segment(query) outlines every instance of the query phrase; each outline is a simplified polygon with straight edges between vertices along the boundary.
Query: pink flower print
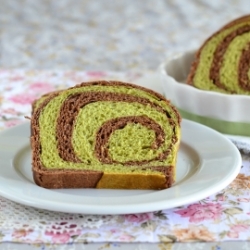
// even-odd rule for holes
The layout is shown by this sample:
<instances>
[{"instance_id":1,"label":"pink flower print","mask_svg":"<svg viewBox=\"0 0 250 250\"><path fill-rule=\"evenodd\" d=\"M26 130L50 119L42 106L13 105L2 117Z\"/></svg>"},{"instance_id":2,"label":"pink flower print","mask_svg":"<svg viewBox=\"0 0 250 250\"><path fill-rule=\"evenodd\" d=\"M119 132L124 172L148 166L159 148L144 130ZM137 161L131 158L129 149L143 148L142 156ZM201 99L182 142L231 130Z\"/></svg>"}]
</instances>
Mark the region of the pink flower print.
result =
<instances>
[{"instance_id":1,"label":"pink flower print","mask_svg":"<svg viewBox=\"0 0 250 250\"><path fill-rule=\"evenodd\" d=\"M127 221L129 222L142 223L153 219L154 216L152 212L148 212L150 213L133 214L131 214L125 215L126 222Z\"/></svg>"},{"instance_id":2,"label":"pink flower print","mask_svg":"<svg viewBox=\"0 0 250 250\"><path fill-rule=\"evenodd\" d=\"M109 231L113 234L118 233L120 230L116 228L112 229Z\"/></svg>"},{"instance_id":3,"label":"pink flower print","mask_svg":"<svg viewBox=\"0 0 250 250\"><path fill-rule=\"evenodd\" d=\"M135 236L128 234L123 234L119 236L119 239L123 242L132 242L135 238Z\"/></svg>"},{"instance_id":4,"label":"pink flower print","mask_svg":"<svg viewBox=\"0 0 250 250\"><path fill-rule=\"evenodd\" d=\"M18 76L14 76L8 79L11 81L20 81L24 79L24 77L22 76L20 76L16 75Z\"/></svg>"},{"instance_id":5,"label":"pink flower print","mask_svg":"<svg viewBox=\"0 0 250 250\"><path fill-rule=\"evenodd\" d=\"M52 232L54 231L49 232L47 231L46 230L45 235L50 236L51 236L51 239L53 243L58 243L56 244L62 243L66 243L70 242L71 237L74 236L79 235L81 234L81 230L79 229L75 230L73 230L61 232L60 231Z\"/></svg>"},{"instance_id":6,"label":"pink flower print","mask_svg":"<svg viewBox=\"0 0 250 250\"><path fill-rule=\"evenodd\" d=\"M236 224L238 225L233 225L230 227L231 231L239 232L243 232L248 230L249 226L248 225L240 224Z\"/></svg>"},{"instance_id":7,"label":"pink flower print","mask_svg":"<svg viewBox=\"0 0 250 250\"><path fill-rule=\"evenodd\" d=\"M239 233L242 232L246 231L250 228L249 227L248 225L240 224L236 224L238 225L234 225L230 226L230 230L227 234L228 237L231 238L239 238Z\"/></svg>"},{"instance_id":8,"label":"pink flower print","mask_svg":"<svg viewBox=\"0 0 250 250\"><path fill-rule=\"evenodd\" d=\"M9 98L9 100L10 100L15 103L18 104L23 104L23 105L27 104L31 104L36 98L36 96L32 94L19 94L15 95Z\"/></svg>"},{"instance_id":9,"label":"pink flower print","mask_svg":"<svg viewBox=\"0 0 250 250\"><path fill-rule=\"evenodd\" d=\"M71 237L70 234L66 233L52 233L52 232L50 233L46 232L45 235L50 236L51 236L51 239L53 243L58 243L56 244L64 243L68 243Z\"/></svg>"},{"instance_id":10,"label":"pink flower print","mask_svg":"<svg viewBox=\"0 0 250 250\"><path fill-rule=\"evenodd\" d=\"M238 198L237 201L240 202L246 202L246 203L250 202L250 198Z\"/></svg>"},{"instance_id":11,"label":"pink flower print","mask_svg":"<svg viewBox=\"0 0 250 250\"><path fill-rule=\"evenodd\" d=\"M0 115L6 114L11 115L18 115L17 109L16 111L14 108L8 108L6 109L2 109L4 110L0 111Z\"/></svg>"},{"instance_id":12,"label":"pink flower print","mask_svg":"<svg viewBox=\"0 0 250 250\"><path fill-rule=\"evenodd\" d=\"M185 209L179 210L174 212L182 216L183 217L188 217L190 222L198 223L205 220L214 220L220 218L220 217L222 213L223 209L220 204L208 203L206 204L194 204L190 205Z\"/></svg>"},{"instance_id":13,"label":"pink flower print","mask_svg":"<svg viewBox=\"0 0 250 250\"><path fill-rule=\"evenodd\" d=\"M106 73L101 71L88 71L90 72L86 72L86 73L88 76L97 78L100 77L105 77L106 75Z\"/></svg>"},{"instance_id":14,"label":"pink flower print","mask_svg":"<svg viewBox=\"0 0 250 250\"><path fill-rule=\"evenodd\" d=\"M9 108L4 110L3 111L3 112L8 114L17 115L17 111L13 108Z\"/></svg>"},{"instance_id":15,"label":"pink flower print","mask_svg":"<svg viewBox=\"0 0 250 250\"><path fill-rule=\"evenodd\" d=\"M52 84L41 82L34 82L36 83L32 83L30 86L30 90L31 90L36 93L43 94L50 92L55 90L54 86Z\"/></svg>"},{"instance_id":16,"label":"pink flower print","mask_svg":"<svg viewBox=\"0 0 250 250\"><path fill-rule=\"evenodd\" d=\"M9 120L5 122L4 123L5 127L8 128L15 126L22 123L24 121L20 120Z\"/></svg>"}]
</instances>

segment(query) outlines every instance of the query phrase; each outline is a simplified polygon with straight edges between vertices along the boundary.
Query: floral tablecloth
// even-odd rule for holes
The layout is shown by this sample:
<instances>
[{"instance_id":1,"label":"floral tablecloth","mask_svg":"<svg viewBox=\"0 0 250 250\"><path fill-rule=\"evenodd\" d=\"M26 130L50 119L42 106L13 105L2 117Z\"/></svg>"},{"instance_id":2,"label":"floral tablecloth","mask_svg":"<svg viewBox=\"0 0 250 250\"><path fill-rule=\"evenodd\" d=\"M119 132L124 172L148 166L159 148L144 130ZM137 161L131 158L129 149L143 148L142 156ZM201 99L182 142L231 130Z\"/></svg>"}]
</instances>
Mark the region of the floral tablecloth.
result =
<instances>
[{"instance_id":1,"label":"floral tablecloth","mask_svg":"<svg viewBox=\"0 0 250 250\"><path fill-rule=\"evenodd\" d=\"M66 245L72 249L94 249L92 243L96 243L96 249L126 249L153 249L192 249L195 243L201 249L224 249L222 244L227 244L227 250L236 245L235 241L241 242L242 249L249 247L250 233L250 163L249 144L237 140L233 142L242 150L243 163L239 175L228 187L213 195L193 204L165 210L139 214L111 215L95 215L71 214L47 211L25 206L0 197L0 242L3 249L12 249L13 243L32 244L26 246L25 250L32 246L41 249L51 249L56 246L64 250ZM24 117L30 115L32 101L44 93L74 85L84 81L99 79L114 79L135 82L142 77L143 73L133 72L120 73L116 72L45 71L23 70L0 70L0 130L4 130L26 121Z\"/></svg>"}]
</instances>

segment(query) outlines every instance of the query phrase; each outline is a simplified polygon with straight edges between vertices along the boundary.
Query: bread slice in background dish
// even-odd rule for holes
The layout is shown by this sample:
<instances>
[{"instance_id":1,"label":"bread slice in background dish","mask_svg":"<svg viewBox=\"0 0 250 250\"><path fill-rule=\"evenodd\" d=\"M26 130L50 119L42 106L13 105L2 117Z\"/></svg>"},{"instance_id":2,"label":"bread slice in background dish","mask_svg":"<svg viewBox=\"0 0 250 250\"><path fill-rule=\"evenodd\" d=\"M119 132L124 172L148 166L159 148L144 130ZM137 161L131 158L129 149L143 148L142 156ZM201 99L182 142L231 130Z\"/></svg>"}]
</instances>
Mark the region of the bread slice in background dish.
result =
<instances>
[{"instance_id":1,"label":"bread slice in background dish","mask_svg":"<svg viewBox=\"0 0 250 250\"><path fill-rule=\"evenodd\" d=\"M209 37L198 50L196 54L195 59L192 65L187 79L187 83L202 90L215 91L230 94L237 94L250 95L250 75L249 71L250 59L250 14L231 21Z\"/></svg>"},{"instance_id":2,"label":"bread slice in background dish","mask_svg":"<svg viewBox=\"0 0 250 250\"><path fill-rule=\"evenodd\" d=\"M180 140L180 128L181 118L175 107L161 95L153 91L137 85L115 81L96 81L94 82L86 82L64 90L47 94L34 102L31 120L32 170L35 183L42 187L51 189L66 188L94 188L117 189L163 189L171 187L175 181L177 156Z\"/></svg>"}]
</instances>

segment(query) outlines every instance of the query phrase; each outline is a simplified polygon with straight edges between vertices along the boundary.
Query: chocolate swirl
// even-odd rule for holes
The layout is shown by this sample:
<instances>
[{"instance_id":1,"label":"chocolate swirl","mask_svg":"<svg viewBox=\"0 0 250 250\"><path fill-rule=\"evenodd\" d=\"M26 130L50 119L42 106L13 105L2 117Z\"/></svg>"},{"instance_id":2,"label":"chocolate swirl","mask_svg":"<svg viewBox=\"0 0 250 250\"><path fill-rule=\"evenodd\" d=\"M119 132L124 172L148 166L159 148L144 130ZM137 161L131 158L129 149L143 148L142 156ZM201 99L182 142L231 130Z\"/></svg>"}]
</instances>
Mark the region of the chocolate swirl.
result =
<instances>
[{"instance_id":1,"label":"chocolate swirl","mask_svg":"<svg viewBox=\"0 0 250 250\"><path fill-rule=\"evenodd\" d=\"M165 177L164 185L160 188L170 187L174 181L174 166L158 165L154 165L155 161L164 162L179 142L178 134L177 132L180 125L180 117L176 109L162 96L150 90L131 84L116 82L107 82L103 81L99 82L84 83L65 91L57 92L48 95L33 111L31 122L32 130L31 142L33 151L32 158L33 171L34 179L37 184L47 188L83 187L85 188L96 187L105 172L97 170L90 170L78 168L61 168L62 163L79 166L83 163L76 153L72 141L76 123L80 111L90 104L100 102L127 103L131 104L138 103L157 112L166 117L167 125L172 133L171 137L166 135L163 128L153 119L145 115L131 115L113 118L106 121L100 126L96 133L94 151L92 154L100 163L109 165L118 164L128 168L137 166L142 171L147 170L161 172ZM112 159L109 153L109 141L110 137L116 130L124 128L128 124L139 124L154 132L155 138L151 145L152 150L160 149L166 139L169 140L169 146L166 150L160 151L157 156L146 160L130 160L122 162ZM41 127L39 120L46 107L56 99L60 98L64 98L61 104L57 118L52 118L56 120L55 131L55 136L57 147L57 153L60 160L57 167L48 168L45 166L41 155L43 151L50 152L42 142L40 136L40 129L45 130ZM120 87L131 89L137 89L146 93L151 98L142 97L133 94L120 92L101 91L96 89L85 91L84 89L93 86L112 87L116 89ZM169 110L164 108L166 105Z\"/></svg>"}]
</instances>

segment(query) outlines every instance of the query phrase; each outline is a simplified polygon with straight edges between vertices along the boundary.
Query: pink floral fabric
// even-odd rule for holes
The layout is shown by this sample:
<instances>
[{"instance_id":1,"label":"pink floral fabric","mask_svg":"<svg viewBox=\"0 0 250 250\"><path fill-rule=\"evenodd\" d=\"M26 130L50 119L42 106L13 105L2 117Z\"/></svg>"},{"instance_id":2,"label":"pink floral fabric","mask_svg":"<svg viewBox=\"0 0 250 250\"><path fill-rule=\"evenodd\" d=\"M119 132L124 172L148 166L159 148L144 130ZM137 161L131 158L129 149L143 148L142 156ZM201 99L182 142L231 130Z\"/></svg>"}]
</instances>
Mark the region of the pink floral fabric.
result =
<instances>
[{"instance_id":1,"label":"pink floral fabric","mask_svg":"<svg viewBox=\"0 0 250 250\"><path fill-rule=\"evenodd\" d=\"M189 222L199 223L203 221L209 220L213 220L220 219L222 214L223 209L221 205L222 204L214 203L207 203L203 204L195 203L196 204L189 205L184 209L176 210L175 213L179 214L181 217L185 217L189 219Z\"/></svg>"},{"instance_id":2,"label":"pink floral fabric","mask_svg":"<svg viewBox=\"0 0 250 250\"><path fill-rule=\"evenodd\" d=\"M242 153L243 164L240 174L227 188L207 198L195 203L171 209L138 214L114 215L95 215L69 214L42 210L22 205L0 197L0 242L17 242L38 244L43 243L49 243L66 244L82 242L149 242L153 243L176 242L202 242L246 240L250 240L250 171L250 156ZM26 120L25 116L29 116L33 100L45 93L72 86L85 81L101 79L109 79L129 81L135 81L143 75L139 73L91 72L57 71L35 71L13 70L0 70L0 130L4 130L23 122Z\"/></svg>"}]
</instances>

